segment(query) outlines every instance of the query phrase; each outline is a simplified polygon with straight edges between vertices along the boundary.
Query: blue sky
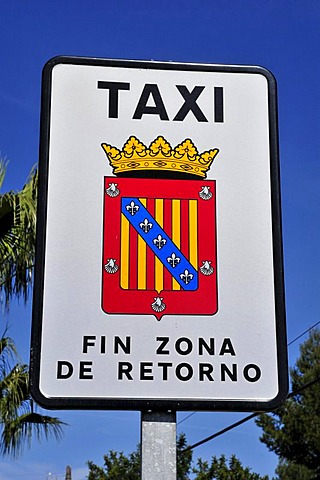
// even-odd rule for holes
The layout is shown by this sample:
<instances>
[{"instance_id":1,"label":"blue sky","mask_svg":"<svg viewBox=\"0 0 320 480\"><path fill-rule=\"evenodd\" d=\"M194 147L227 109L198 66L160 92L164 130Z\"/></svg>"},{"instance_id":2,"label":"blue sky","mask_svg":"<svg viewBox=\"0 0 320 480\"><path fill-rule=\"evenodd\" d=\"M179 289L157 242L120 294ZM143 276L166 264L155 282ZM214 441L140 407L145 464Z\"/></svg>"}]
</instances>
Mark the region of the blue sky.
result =
<instances>
[{"instance_id":1,"label":"blue sky","mask_svg":"<svg viewBox=\"0 0 320 480\"><path fill-rule=\"evenodd\" d=\"M319 111L319 100L320 6L318 1L251 1L194 0L186 1L112 1L106 0L76 1L0 0L1 41L0 46L0 102L1 108L0 153L10 161L4 189L19 189L38 158L41 70L46 61L57 55L70 55L111 58L251 65L261 65L273 71L278 83L279 124L286 298L288 341L292 340L319 320L319 242L320 226ZM90 459L101 465L103 454L110 449L131 452L139 442L140 416L138 412L109 411L102 412L60 411L51 413L68 423L63 440L58 444L53 441L36 445L17 460L3 459L0 465L0 480L20 479L33 480L51 478L64 478L65 466L69 464L73 470L73 480L84 480L87 473L85 462ZM245 464L261 474L273 474L278 459L259 442L260 431L252 421L195 450L194 456L209 459L213 455L235 453ZM178 431L186 432L189 443L193 443L236 421L246 414L235 413L197 413L178 426ZM14 304L8 316L1 321L12 325L10 333L16 339L22 359L28 362L31 307ZM289 361L292 366L298 354L299 341L289 347ZM178 415L179 422L189 414L181 411Z\"/></svg>"}]
</instances>

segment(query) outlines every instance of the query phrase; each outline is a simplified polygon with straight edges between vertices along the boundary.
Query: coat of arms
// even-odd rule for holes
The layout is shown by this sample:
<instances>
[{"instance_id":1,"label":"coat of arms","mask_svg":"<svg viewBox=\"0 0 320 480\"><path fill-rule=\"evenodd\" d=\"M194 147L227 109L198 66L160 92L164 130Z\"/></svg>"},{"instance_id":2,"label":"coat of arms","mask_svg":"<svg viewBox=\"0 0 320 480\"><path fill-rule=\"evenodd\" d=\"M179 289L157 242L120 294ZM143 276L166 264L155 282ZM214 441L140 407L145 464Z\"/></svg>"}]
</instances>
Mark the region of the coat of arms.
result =
<instances>
[{"instance_id":1,"label":"coat of arms","mask_svg":"<svg viewBox=\"0 0 320 480\"><path fill-rule=\"evenodd\" d=\"M121 150L103 142L103 148L113 169L114 176L105 177L104 192L104 219L102 301L102 309L109 314L155 315L159 321L163 315L214 315L217 311L216 196L215 180L206 180L206 174L218 152L216 148L199 154L191 139L186 139L174 148L160 135L148 147L132 135Z\"/></svg>"}]
</instances>

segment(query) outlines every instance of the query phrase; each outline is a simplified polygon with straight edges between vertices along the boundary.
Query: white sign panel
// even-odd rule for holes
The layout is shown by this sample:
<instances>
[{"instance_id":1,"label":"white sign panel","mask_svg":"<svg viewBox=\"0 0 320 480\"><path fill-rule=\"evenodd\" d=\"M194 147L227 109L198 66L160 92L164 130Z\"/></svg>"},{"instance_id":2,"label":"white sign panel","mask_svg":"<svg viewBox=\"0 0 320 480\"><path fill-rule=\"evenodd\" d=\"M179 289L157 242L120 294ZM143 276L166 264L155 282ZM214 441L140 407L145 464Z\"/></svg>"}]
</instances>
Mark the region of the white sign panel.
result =
<instances>
[{"instance_id":1,"label":"white sign panel","mask_svg":"<svg viewBox=\"0 0 320 480\"><path fill-rule=\"evenodd\" d=\"M42 106L37 256L32 334L31 387L34 398L43 406L55 408L89 408L246 410L275 408L287 394L287 371L277 144L276 87L272 74L261 67L248 67L106 60L59 57L49 61L44 70Z\"/></svg>"}]
</instances>

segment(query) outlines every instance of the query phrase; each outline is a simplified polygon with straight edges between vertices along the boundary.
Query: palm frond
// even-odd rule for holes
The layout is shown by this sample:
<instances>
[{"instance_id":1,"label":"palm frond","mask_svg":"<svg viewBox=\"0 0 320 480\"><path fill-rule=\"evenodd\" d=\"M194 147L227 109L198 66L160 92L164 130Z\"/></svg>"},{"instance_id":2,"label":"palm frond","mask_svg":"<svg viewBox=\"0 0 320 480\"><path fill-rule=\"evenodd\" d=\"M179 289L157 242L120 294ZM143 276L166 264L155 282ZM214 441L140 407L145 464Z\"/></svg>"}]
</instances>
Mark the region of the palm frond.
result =
<instances>
[{"instance_id":1,"label":"palm frond","mask_svg":"<svg viewBox=\"0 0 320 480\"><path fill-rule=\"evenodd\" d=\"M34 264L36 225L37 171L34 167L22 190L18 192L8 192L0 195L0 293L4 294L6 308L14 294L17 298L22 297L27 300L32 280L32 272ZM30 446L32 438L39 440L46 439L52 436L57 439L61 439L63 422L54 417L44 416L34 411L34 405L29 392L29 377L27 365L15 363L17 354L13 340L5 336L6 331L0 339L0 454L18 456L24 446ZM0 159L0 188L2 187L7 165Z\"/></svg>"},{"instance_id":2,"label":"palm frond","mask_svg":"<svg viewBox=\"0 0 320 480\"><path fill-rule=\"evenodd\" d=\"M17 359L17 353L16 348L14 342L10 337L5 337L7 328L0 339L0 396L2 391L1 384L7 375L11 368L11 364L16 357Z\"/></svg>"},{"instance_id":3,"label":"palm frond","mask_svg":"<svg viewBox=\"0 0 320 480\"><path fill-rule=\"evenodd\" d=\"M4 455L10 455L15 457L21 453L24 446L30 447L33 436L40 442L44 439L47 440L52 437L57 440L61 439L63 433L62 426L65 424L55 417L46 416L33 412L32 412L19 416L19 417L5 424L3 430L1 437L0 452Z\"/></svg>"},{"instance_id":4,"label":"palm frond","mask_svg":"<svg viewBox=\"0 0 320 480\"><path fill-rule=\"evenodd\" d=\"M0 190L2 187L5 176L8 163L5 158L0 158Z\"/></svg>"},{"instance_id":5,"label":"palm frond","mask_svg":"<svg viewBox=\"0 0 320 480\"><path fill-rule=\"evenodd\" d=\"M5 336L6 330L4 334L0 339L0 429L1 433L0 442L0 454L7 455L18 456L21 452L24 446L31 446L32 437L38 440L47 439L52 436L59 440L62 435L62 426L67 425L55 417L45 416L40 414L35 411L35 405L30 395L29 388L29 380L28 365L13 362L16 361L16 349L13 340L9 337Z\"/></svg>"},{"instance_id":6,"label":"palm frond","mask_svg":"<svg viewBox=\"0 0 320 480\"><path fill-rule=\"evenodd\" d=\"M30 410L28 403L30 399L28 384L29 379L27 365L16 364L11 370L0 382L0 413L2 422L7 422L17 417L17 412L24 413Z\"/></svg>"},{"instance_id":7,"label":"palm frond","mask_svg":"<svg viewBox=\"0 0 320 480\"><path fill-rule=\"evenodd\" d=\"M12 358L17 356L17 352L15 344L12 338L8 337L5 336L7 331L7 327L4 332L0 338L0 363L2 363L8 357L12 359Z\"/></svg>"},{"instance_id":8,"label":"palm frond","mask_svg":"<svg viewBox=\"0 0 320 480\"><path fill-rule=\"evenodd\" d=\"M21 191L17 192L9 192L0 195L0 290L4 295L4 304L8 309L10 300L13 296L20 297L27 301L32 283L32 275L34 264L35 248L36 226L36 205L38 176L36 168L33 167L27 181ZM0 161L0 180L5 177L6 165Z\"/></svg>"}]
</instances>

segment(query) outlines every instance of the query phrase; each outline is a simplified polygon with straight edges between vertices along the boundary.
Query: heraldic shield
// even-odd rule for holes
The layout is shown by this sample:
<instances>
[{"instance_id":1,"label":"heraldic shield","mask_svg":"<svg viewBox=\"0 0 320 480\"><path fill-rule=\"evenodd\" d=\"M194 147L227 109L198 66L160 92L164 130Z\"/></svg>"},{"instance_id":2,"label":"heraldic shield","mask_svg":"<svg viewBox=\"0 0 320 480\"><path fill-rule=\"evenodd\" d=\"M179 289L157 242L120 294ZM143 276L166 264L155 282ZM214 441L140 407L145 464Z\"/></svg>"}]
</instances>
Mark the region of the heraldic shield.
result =
<instances>
[{"instance_id":1,"label":"heraldic shield","mask_svg":"<svg viewBox=\"0 0 320 480\"><path fill-rule=\"evenodd\" d=\"M155 315L159 321L163 315L214 315L218 309L217 292L216 214L216 186L214 180L198 179L190 174L187 178L146 178L104 177L103 271L102 278L102 309L109 314Z\"/></svg>"}]
</instances>

